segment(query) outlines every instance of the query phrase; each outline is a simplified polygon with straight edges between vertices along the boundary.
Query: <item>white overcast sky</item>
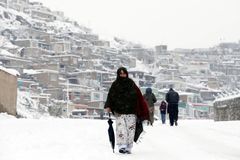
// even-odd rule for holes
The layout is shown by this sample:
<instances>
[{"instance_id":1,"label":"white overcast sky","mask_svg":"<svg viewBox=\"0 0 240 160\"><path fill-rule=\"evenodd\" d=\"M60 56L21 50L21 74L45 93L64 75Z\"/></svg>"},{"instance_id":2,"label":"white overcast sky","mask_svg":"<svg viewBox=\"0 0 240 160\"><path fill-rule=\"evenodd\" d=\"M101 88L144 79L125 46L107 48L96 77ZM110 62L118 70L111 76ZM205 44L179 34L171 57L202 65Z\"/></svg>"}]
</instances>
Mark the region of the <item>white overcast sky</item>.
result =
<instances>
[{"instance_id":1,"label":"white overcast sky","mask_svg":"<svg viewBox=\"0 0 240 160\"><path fill-rule=\"evenodd\" d=\"M193 48L210 47L215 45L220 42L237 42L240 38L240 0L35 0L41 2L52 10L59 10L64 12L66 16L75 20L81 24L92 28L94 33L105 36L117 36L124 39L141 43L150 47L161 44L165 44L169 46L169 48Z\"/></svg>"}]
</instances>

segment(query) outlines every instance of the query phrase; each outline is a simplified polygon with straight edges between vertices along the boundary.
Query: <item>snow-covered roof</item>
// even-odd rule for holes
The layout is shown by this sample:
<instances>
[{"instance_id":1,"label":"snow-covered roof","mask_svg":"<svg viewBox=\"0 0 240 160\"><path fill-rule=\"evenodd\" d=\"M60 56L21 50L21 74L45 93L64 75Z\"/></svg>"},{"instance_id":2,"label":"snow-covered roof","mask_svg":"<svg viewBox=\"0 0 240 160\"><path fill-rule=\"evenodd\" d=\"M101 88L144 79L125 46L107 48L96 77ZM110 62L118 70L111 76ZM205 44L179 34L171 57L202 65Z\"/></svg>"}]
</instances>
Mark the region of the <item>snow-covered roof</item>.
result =
<instances>
[{"instance_id":1,"label":"snow-covered roof","mask_svg":"<svg viewBox=\"0 0 240 160\"><path fill-rule=\"evenodd\" d=\"M13 57L17 57L17 56L11 53L6 50L0 49L0 55Z\"/></svg>"},{"instance_id":2,"label":"snow-covered roof","mask_svg":"<svg viewBox=\"0 0 240 160\"><path fill-rule=\"evenodd\" d=\"M20 74L17 70L3 67L4 66L0 66L0 70L1 70L10 74L14 76L19 76Z\"/></svg>"},{"instance_id":3,"label":"snow-covered roof","mask_svg":"<svg viewBox=\"0 0 240 160\"><path fill-rule=\"evenodd\" d=\"M67 86L69 86L69 90L71 90L76 89L76 88L80 90L80 89L84 89L86 92L89 91L94 90L94 88L90 87L89 87L86 85L75 84L67 83L60 83L60 85ZM68 89L64 89L64 91L66 90Z\"/></svg>"},{"instance_id":4,"label":"snow-covered roof","mask_svg":"<svg viewBox=\"0 0 240 160\"><path fill-rule=\"evenodd\" d=\"M237 95L233 95L225 97L215 99L213 103L221 101L225 101L237 98L240 98L240 94L235 94Z\"/></svg>"},{"instance_id":5,"label":"snow-covered roof","mask_svg":"<svg viewBox=\"0 0 240 160\"><path fill-rule=\"evenodd\" d=\"M188 96L193 95L196 93L187 92L179 91L178 91L179 95L190 95Z\"/></svg>"},{"instance_id":6,"label":"snow-covered roof","mask_svg":"<svg viewBox=\"0 0 240 160\"><path fill-rule=\"evenodd\" d=\"M23 73L29 74L30 75L37 74L37 71L32 69L25 69L24 68Z\"/></svg>"},{"instance_id":7,"label":"snow-covered roof","mask_svg":"<svg viewBox=\"0 0 240 160\"><path fill-rule=\"evenodd\" d=\"M138 72L145 73L145 72L137 68L131 68L127 70L129 71L127 72Z\"/></svg>"},{"instance_id":8,"label":"snow-covered roof","mask_svg":"<svg viewBox=\"0 0 240 160\"><path fill-rule=\"evenodd\" d=\"M0 36L0 47L2 47L10 49L15 49L20 47L17 46L12 44L9 40L2 36Z\"/></svg>"},{"instance_id":9,"label":"snow-covered roof","mask_svg":"<svg viewBox=\"0 0 240 160\"><path fill-rule=\"evenodd\" d=\"M67 79L60 77L59 76L59 80L63 80L63 81Z\"/></svg>"},{"instance_id":10,"label":"snow-covered roof","mask_svg":"<svg viewBox=\"0 0 240 160\"><path fill-rule=\"evenodd\" d=\"M215 93L223 92L221 90L208 88L207 90L203 89L205 90L201 89L200 92L217 92Z\"/></svg>"},{"instance_id":11,"label":"snow-covered roof","mask_svg":"<svg viewBox=\"0 0 240 160\"><path fill-rule=\"evenodd\" d=\"M72 112L78 112L85 111L89 111L86 109L73 109ZM88 107L88 105L85 105L81 104L81 107ZM78 105L79 107L79 104Z\"/></svg>"},{"instance_id":12,"label":"snow-covered roof","mask_svg":"<svg viewBox=\"0 0 240 160\"><path fill-rule=\"evenodd\" d=\"M23 72L24 73L31 75L43 73L57 73L59 72L55 70L43 69L36 70L30 69L24 69Z\"/></svg>"},{"instance_id":13,"label":"snow-covered roof","mask_svg":"<svg viewBox=\"0 0 240 160\"><path fill-rule=\"evenodd\" d=\"M0 59L5 59L10 60L19 61L23 62L30 63L31 61L18 57L11 57L5 56L1 56Z\"/></svg>"},{"instance_id":14,"label":"snow-covered roof","mask_svg":"<svg viewBox=\"0 0 240 160\"><path fill-rule=\"evenodd\" d=\"M141 61L137 60L136 63L136 67L132 68L130 68L127 70L132 72L134 71L141 72L149 73L149 69L147 65L143 64Z\"/></svg>"},{"instance_id":15,"label":"snow-covered roof","mask_svg":"<svg viewBox=\"0 0 240 160\"><path fill-rule=\"evenodd\" d=\"M82 58L80 56L71 54L64 54L62 55L57 55L49 56L51 55L46 55L43 57L54 58L58 58L67 57L71 57Z\"/></svg>"},{"instance_id":16,"label":"snow-covered roof","mask_svg":"<svg viewBox=\"0 0 240 160\"><path fill-rule=\"evenodd\" d=\"M114 74L112 73L107 71L95 70L87 69L87 70L76 72L70 74L86 73L91 73L92 72L101 73L104 74L102 73L110 74Z\"/></svg>"},{"instance_id":17,"label":"snow-covered roof","mask_svg":"<svg viewBox=\"0 0 240 160\"><path fill-rule=\"evenodd\" d=\"M43 73L59 73L59 72L55 70L45 69L41 69L37 70L38 74Z\"/></svg>"}]
</instances>

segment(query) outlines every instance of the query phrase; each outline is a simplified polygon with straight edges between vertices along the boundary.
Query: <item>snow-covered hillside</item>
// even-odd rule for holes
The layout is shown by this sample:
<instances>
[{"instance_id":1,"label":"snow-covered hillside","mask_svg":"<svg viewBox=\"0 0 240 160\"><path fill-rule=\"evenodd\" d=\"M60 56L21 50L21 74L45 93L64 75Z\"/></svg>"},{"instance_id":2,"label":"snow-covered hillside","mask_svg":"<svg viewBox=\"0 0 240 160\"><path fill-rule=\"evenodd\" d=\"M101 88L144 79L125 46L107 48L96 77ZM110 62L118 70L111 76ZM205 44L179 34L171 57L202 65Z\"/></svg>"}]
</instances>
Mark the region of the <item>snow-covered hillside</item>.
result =
<instances>
[{"instance_id":1,"label":"snow-covered hillside","mask_svg":"<svg viewBox=\"0 0 240 160\"><path fill-rule=\"evenodd\" d=\"M1 24L0 31L6 29L12 29L12 30L16 29L20 29L25 27L29 27L38 28L44 30L49 33L60 32L58 33L63 32L85 33L91 30L76 24L69 22L56 20L52 22L48 22L40 20L35 19L30 16L30 15L11 9L7 9L1 6L0 7L0 20Z\"/></svg>"},{"instance_id":2,"label":"snow-covered hillside","mask_svg":"<svg viewBox=\"0 0 240 160\"><path fill-rule=\"evenodd\" d=\"M28 92L18 91L17 104L17 113L19 117L28 118L32 118L37 119L41 118L48 117L50 116L47 107L39 103L38 101L31 98L32 94Z\"/></svg>"}]
</instances>

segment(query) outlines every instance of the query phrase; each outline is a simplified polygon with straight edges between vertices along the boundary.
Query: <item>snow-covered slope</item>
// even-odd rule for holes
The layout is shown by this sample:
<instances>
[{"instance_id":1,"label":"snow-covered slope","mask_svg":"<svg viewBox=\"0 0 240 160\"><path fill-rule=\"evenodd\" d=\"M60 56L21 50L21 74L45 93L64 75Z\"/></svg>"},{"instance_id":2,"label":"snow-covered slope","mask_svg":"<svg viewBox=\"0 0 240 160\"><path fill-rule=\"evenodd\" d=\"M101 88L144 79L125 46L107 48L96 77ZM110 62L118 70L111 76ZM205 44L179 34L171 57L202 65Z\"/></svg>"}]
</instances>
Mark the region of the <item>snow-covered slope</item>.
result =
<instances>
[{"instance_id":1,"label":"snow-covered slope","mask_svg":"<svg viewBox=\"0 0 240 160\"><path fill-rule=\"evenodd\" d=\"M18 116L25 118L32 118L37 119L46 117L50 117L49 113L48 112L48 108L45 106L36 101L31 98L31 94L28 92L26 92L18 91L17 104L17 112Z\"/></svg>"},{"instance_id":2,"label":"snow-covered slope","mask_svg":"<svg viewBox=\"0 0 240 160\"><path fill-rule=\"evenodd\" d=\"M7 9L1 6L0 7L0 24L1 22L0 31L1 31L5 29L15 30L23 28L32 27L40 28L41 29L47 32L52 33L72 32L76 33L84 33L89 32L89 29L86 28L75 24L70 22L64 21L60 21L56 20L52 22L48 22L32 18L30 15L20 12L16 11L12 9Z\"/></svg>"}]
</instances>

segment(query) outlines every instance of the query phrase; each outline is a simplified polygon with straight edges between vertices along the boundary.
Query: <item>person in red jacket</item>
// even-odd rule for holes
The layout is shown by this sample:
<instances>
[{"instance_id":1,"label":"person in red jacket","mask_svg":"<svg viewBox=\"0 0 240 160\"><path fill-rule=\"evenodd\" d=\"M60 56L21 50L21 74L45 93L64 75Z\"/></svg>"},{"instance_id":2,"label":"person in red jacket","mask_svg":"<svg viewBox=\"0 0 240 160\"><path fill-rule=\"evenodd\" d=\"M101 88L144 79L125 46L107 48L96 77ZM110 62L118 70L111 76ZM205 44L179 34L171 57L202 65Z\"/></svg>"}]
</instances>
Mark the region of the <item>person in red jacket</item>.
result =
<instances>
[{"instance_id":1,"label":"person in red jacket","mask_svg":"<svg viewBox=\"0 0 240 160\"><path fill-rule=\"evenodd\" d=\"M132 79L128 78L128 73L126 68L120 67L117 71L117 77L110 87L106 102L104 107L107 112L111 112L115 115L116 119L116 136L117 144L119 147L119 153L130 153L133 146L134 136L135 136L136 122L137 119L141 121L145 120L149 120L149 114L146 102L145 101L140 90L137 86Z\"/></svg>"}]
</instances>

